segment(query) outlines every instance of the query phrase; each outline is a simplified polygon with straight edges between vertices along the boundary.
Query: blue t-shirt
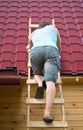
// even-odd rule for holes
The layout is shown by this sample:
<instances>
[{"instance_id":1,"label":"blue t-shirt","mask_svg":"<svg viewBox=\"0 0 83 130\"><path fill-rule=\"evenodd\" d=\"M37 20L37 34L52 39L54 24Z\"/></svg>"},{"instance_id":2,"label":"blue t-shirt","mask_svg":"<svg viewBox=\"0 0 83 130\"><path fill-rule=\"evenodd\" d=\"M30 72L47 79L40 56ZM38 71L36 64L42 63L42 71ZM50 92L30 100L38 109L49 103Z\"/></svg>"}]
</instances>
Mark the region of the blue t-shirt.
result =
<instances>
[{"instance_id":1,"label":"blue t-shirt","mask_svg":"<svg viewBox=\"0 0 83 130\"><path fill-rule=\"evenodd\" d=\"M32 48L43 46L52 46L58 49L57 44L57 33L53 27L52 25L48 25L42 28L37 29L32 33L31 38L32 36L33 47Z\"/></svg>"}]
</instances>

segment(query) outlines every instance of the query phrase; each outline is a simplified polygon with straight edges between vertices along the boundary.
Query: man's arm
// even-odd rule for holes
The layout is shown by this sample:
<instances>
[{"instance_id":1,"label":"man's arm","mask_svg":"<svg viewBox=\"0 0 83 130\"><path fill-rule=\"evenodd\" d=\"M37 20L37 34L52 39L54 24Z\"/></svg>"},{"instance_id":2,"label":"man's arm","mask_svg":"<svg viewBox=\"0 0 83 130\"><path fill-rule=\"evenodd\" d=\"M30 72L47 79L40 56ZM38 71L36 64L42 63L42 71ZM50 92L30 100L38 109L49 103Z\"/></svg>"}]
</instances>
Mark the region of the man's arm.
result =
<instances>
[{"instance_id":1,"label":"man's arm","mask_svg":"<svg viewBox=\"0 0 83 130\"><path fill-rule=\"evenodd\" d=\"M29 44L28 43L28 48L31 49L33 45L31 36L28 36Z\"/></svg>"},{"instance_id":2,"label":"man's arm","mask_svg":"<svg viewBox=\"0 0 83 130\"><path fill-rule=\"evenodd\" d=\"M55 29L57 30L57 45L60 52L61 54L61 39L60 34L58 30L59 29Z\"/></svg>"},{"instance_id":3,"label":"man's arm","mask_svg":"<svg viewBox=\"0 0 83 130\"><path fill-rule=\"evenodd\" d=\"M57 47L58 47L60 54L61 52L61 39L60 34L58 30L55 26L54 24L53 26L54 28L57 33Z\"/></svg>"}]
</instances>

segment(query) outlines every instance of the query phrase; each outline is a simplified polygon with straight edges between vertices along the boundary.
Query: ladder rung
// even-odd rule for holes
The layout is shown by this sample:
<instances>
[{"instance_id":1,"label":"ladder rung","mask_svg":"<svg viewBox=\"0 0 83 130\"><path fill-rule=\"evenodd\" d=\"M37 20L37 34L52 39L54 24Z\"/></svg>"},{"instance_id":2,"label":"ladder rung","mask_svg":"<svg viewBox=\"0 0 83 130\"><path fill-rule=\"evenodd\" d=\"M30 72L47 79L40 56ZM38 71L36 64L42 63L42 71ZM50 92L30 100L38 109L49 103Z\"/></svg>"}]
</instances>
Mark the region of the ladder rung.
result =
<instances>
[{"instance_id":1,"label":"ladder rung","mask_svg":"<svg viewBox=\"0 0 83 130\"><path fill-rule=\"evenodd\" d=\"M38 83L34 80L36 79L29 79L28 81L27 79L27 84L36 84Z\"/></svg>"},{"instance_id":2,"label":"ladder rung","mask_svg":"<svg viewBox=\"0 0 83 130\"><path fill-rule=\"evenodd\" d=\"M28 81L27 79L27 84L36 84L38 83L34 80L36 79L29 79ZM57 84L61 84L62 83L61 79L57 79Z\"/></svg>"},{"instance_id":3,"label":"ladder rung","mask_svg":"<svg viewBox=\"0 0 83 130\"><path fill-rule=\"evenodd\" d=\"M54 121L51 123L47 124L43 121L29 121L31 122L27 122L27 127L32 128L33 127L37 128L38 127L42 127L45 128L43 127L52 128L67 128L68 126L67 121Z\"/></svg>"},{"instance_id":4,"label":"ladder rung","mask_svg":"<svg viewBox=\"0 0 83 130\"><path fill-rule=\"evenodd\" d=\"M39 24L29 24L29 28L38 28L39 26Z\"/></svg>"},{"instance_id":5,"label":"ladder rung","mask_svg":"<svg viewBox=\"0 0 83 130\"><path fill-rule=\"evenodd\" d=\"M60 78L57 79L57 84L62 84L62 82Z\"/></svg>"},{"instance_id":6,"label":"ladder rung","mask_svg":"<svg viewBox=\"0 0 83 130\"><path fill-rule=\"evenodd\" d=\"M45 104L45 99L38 99L32 98L28 99L27 97L26 102L28 104ZM56 104L64 104L64 99L62 98L63 99L59 98L55 98L53 103Z\"/></svg>"}]
</instances>

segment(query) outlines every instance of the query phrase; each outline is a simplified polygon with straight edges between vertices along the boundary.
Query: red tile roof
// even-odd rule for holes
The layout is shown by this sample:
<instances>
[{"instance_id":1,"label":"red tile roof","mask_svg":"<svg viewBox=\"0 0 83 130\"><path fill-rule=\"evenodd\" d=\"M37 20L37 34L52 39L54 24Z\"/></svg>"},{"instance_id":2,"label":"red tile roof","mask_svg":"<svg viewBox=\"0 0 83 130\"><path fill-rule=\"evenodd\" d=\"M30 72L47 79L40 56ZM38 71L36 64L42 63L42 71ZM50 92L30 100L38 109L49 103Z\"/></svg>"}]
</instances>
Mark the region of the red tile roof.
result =
<instances>
[{"instance_id":1,"label":"red tile roof","mask_svg":"<svg viewBox=\"0 0 83 130\"><path fill-rule=\"evenodd\" d=\"M17 67L20 73L27 74L27 54L26 47L28 43L28 37L27 39L28 31L28 27L29 17L31 17L33 23L37 23L44 20L48 20L50 23L52 18L54 18L56 26L59 30L61 35L62 43L61 65L61 73L64 74L70 74L74 75L79 74L83 74L83 0L0 0L0 69L8 67Z\"/></svg>"}]
</instances>

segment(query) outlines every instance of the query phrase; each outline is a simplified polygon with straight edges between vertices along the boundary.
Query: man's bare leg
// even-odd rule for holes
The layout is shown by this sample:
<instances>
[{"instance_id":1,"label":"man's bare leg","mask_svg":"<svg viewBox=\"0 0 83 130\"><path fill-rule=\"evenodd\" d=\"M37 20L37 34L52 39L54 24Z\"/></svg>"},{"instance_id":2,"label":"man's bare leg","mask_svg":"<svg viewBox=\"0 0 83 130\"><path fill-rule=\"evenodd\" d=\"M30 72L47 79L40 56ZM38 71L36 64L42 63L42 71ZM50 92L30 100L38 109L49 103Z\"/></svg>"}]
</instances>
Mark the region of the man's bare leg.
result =
<instances>
[{"instance_id":1,"label":"man's bare leg","mask_svg":"<svg viewBox=\"0 0 83 130\"><path fill-rule=\"evenodd\" d=\"M44 95L44 87L42 86L43 76L39 75L35 75L35 77L34 77L38 85L38 89L37 87L35 98L38 99L42 99Z\"/></svg>"},{"instance_id":2,"label":"man's bare leg","mask_svg":"<svg viewBox=\"0 0 83 130\"><path fill-rule=\"evenodd\" d=\"M46 84L47 88L46 89L46 105L44 113L44 117L50 117L51 108L55 97L56 91L55 83L51 81L47 81ZM38 84L38 86L42 86L43 76L39 75L35 75L35 77L34 77L36 81Z\"/></svg>"},{"instance_id":3,"label":"man's bare leg","mask_svg":"<svg viewBox=\"0 0 83 130\"><path fill-rule=\"evenodd\" d=\"M43 76L39 75L35 75L34 77L39 87L42 87Z\"/></svg>"},{"instance_id":4,"label":"man's bare leg","mask_svg":"<svg viewBox=\"0 0 83 130\"><path fill-rule=\"evenodd\" d=\"M51 81L47 81L46 84L47 85L46 92L46 105L44 113L44 117L50 117L51 108L55 97L56 91L55 83Z\"/></svg>"}]
</instances>

